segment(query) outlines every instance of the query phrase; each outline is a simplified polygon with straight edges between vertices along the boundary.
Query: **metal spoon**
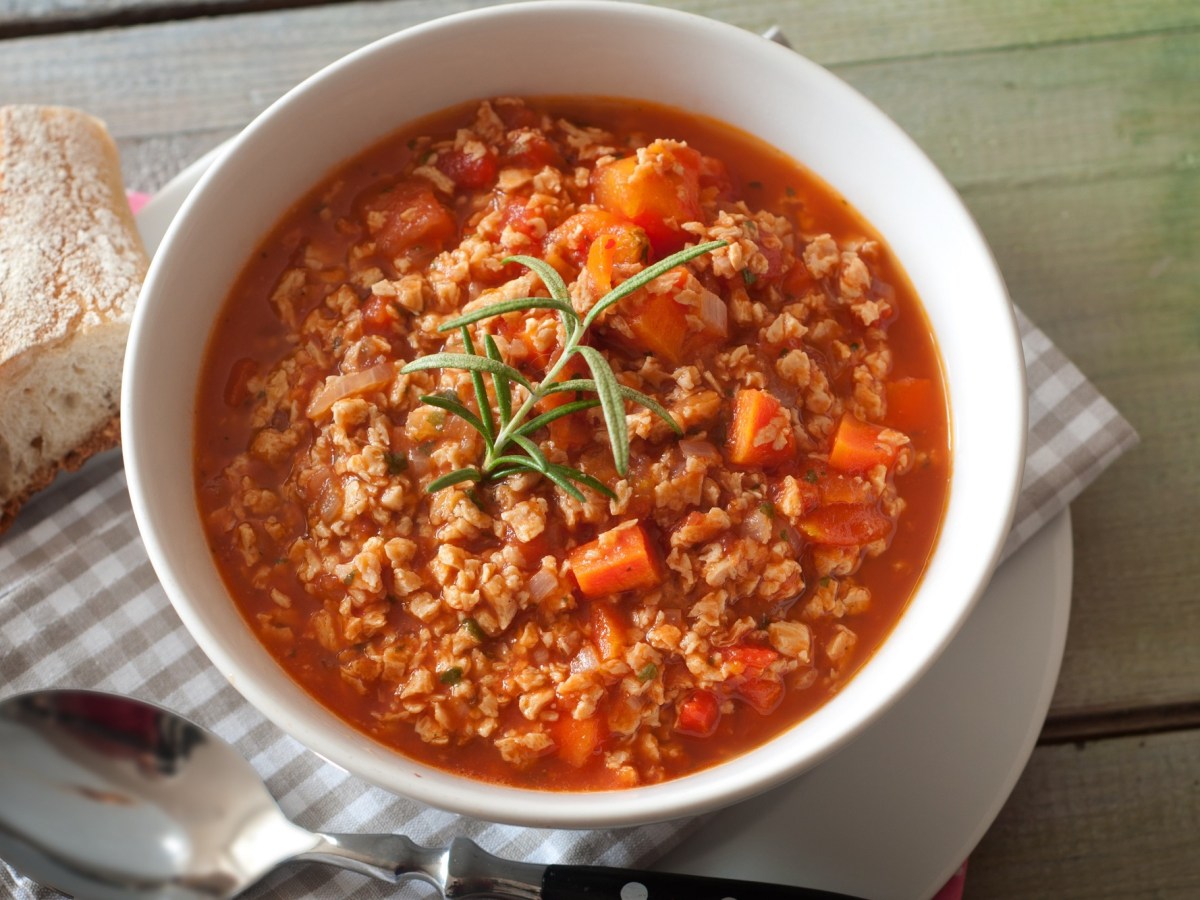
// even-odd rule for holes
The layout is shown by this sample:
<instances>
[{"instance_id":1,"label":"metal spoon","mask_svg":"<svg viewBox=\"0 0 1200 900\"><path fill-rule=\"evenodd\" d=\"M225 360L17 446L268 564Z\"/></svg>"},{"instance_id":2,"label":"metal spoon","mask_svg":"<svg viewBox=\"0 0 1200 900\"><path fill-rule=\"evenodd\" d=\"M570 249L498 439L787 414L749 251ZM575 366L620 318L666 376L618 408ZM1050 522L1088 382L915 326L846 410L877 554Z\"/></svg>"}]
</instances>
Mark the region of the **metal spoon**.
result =
<instances>
[{"instance_id":1,"label":"metal spoon","mask_svg":"<svg viewBox=\"0 0 1200 900\"><path fill-rule=\"evenodd\" d=\"M319 834L303 830L285 817L252 767L228 743L168 710L133 699L90 691L52 690L16 695L0 702L0 857L36 881L83 899L138 898L142 900L190 900L234 897L280 864L296 861L327 863L392 883L414 878L437 886L446 898L488 897L515 900L639 900L687 897L691 900L777 900L845 897L819 890L646 871L524 863L495 858L466 838L456 838L446 849L425 848L400 835Z\"/></svg>"}]
</instances>

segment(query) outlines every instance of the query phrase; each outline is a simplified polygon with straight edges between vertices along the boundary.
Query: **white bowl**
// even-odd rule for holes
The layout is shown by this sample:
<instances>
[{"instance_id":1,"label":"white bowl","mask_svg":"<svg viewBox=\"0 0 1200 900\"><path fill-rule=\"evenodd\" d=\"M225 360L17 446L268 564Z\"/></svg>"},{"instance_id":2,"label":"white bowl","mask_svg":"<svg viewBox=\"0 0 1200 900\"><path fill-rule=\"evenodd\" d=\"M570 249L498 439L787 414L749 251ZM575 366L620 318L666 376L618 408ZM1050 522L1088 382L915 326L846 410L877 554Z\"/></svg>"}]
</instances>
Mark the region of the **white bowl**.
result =
<instances>
[{"instance_id":1,"label":"white bowl","mask_svg":"<svg viewBox=\"0 0 1200 900\"><path fill-rule=\"evenodd\" d=\"M872 104L825 70L781 46L731 26L669 10L624 4L561 1L485 9L449 17L395 34L346 57L287 93L236 138L187 199L154 258L135 316L125 365L122 412L125 462L133 508L154 568L185 625L216 666L253 705L315 752L379 786L442 808L489 820L549 827L618 826L677 817L721 807L771 787L813 766L864 729L915 682L948 644L986 585L1009 527L1021 475L1026 427L1024 372L1018 335L1005 288L980 233L951 187L910 139ZM206 336L243 262L284 211L337 165L408 121L467 100L499 95L596 94L650 99L723 120L771 143L815 171L845 196L885 236L921 296L942 352L952 411L953 472L945 523L929 571L892 634L853 680L825 706L766 745L710 769L665 784L586 795L540 792L475 782L413 762L361 735L315 702L271 659L232 604L211 558L195 503L191 466L195 393Z\"/></svg>"}]
</instances>

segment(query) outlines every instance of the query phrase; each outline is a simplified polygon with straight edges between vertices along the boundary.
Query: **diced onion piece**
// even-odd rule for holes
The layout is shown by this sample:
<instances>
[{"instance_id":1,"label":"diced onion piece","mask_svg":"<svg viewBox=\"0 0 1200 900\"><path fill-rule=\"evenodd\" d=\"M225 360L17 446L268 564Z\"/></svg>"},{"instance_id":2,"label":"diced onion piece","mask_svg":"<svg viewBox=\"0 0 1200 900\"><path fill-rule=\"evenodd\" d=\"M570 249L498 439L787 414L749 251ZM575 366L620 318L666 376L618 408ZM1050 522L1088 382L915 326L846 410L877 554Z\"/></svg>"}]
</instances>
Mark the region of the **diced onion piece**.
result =
<instances>
[{"instance_id":1,"label":"diced onion piece","mask_svg":"<svg viewBox=\"0 0 1200 900\"><path fill-rule=\"evenodd\" d=\"M711 442L692 439L681 439L678 445L680 450L685 456L706 459L718 462L722 459L718 449Z\"/></svg>"},{"instance_id":2,"label":"diced onion piece","mask_svg":"<svg viewBox=\"0 0 1200 900\"><path fill-rule=\"evenodd\" d=\"M557 576L549 570L541 569L530 578L528 585L531 602L538 603L548 597L558 589L559 583Z\"/></svg>"},{"instance_id":3,"label":"diced onion piece","mask_svg":"<svg viewBox=\"0 0 1200 900\"><path fill-rule=\"evenodd\" d=\"M742 527L746 536L760 543L765 543L771 539L773 533L772 524L766 513L760 510L756 510L745 519Z\"/></svg>"},{"instance_id":4,"label":"diced onion piece","mask_svg":"<svg viewBox=\"0 0 1200 900\"><path fill-rule=\"evenodd\" d=\"M585 642L577 653L571 660L569 666L571 672L575 673L592 671L598 668L600 663L599 657L595 648L590 642Z\"/></svg>"},{"instance_id":5,"label":"diced onion piece","mask_svg":"<svg viewBox=\"0 0 1200 900\"><path fill-rule=\"evenodd\" d=\"M327 378L324 385L314 394L305 412L309 418L316 419L328 412L338 400L380 388L389 383L395 371L390 363L382 363L361 371Z\"/></svg>"},{"instance_id":6,"label":"diced onion piece","mask_svg":"<svg viewBox=\"0 0 1200 900\"><path fill-rule=\"evenodd\" d=\"M728 312L727 307L723 299L715 293L706 290L701 292L698 315L703 327L704 332L713 336L724 337L728 335Z\"/></svg>"}]
</instances>

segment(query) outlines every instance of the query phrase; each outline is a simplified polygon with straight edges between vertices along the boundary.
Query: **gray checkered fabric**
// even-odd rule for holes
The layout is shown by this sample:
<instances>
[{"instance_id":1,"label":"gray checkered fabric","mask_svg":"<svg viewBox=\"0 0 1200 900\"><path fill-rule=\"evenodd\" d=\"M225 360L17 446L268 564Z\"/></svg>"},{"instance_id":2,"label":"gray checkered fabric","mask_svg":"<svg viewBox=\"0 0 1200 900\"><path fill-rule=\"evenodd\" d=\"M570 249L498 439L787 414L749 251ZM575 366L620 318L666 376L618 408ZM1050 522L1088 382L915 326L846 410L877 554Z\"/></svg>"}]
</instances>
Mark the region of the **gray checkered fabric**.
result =
<instances>
[{"instance_id":1,"label":"gray checkered fabric","mask_svg":"<svg viewBox=\"0 0 1200 900\"><path fill-rule=\"evenodd\" d=\"M337 832L398 831L429 845L442 845L457 835L467 835L498 856L531 861L644 866L685 838L699 822L687 820L623 830L559 832L517 828L461 818L373 788L314 755L268 722L217 673L181 624L153 573L135 525L119 453L96 458L80 472L61 479L24 510L11 531L0 540L0 696L45 687L93 688L136 696L175 709L232 742L260 773L285 812L306 828ZM1131 427L1030 320L1019 315L1030 386L1030 444L1017 518L1006 552L1014 549L1052 518L1138 438ZM415 885L396 889L320 866L283 868L247 897L430 897L431 889ZM17 898L58 897L0 865L0 889Z\"/></svg>"}]
</instances>

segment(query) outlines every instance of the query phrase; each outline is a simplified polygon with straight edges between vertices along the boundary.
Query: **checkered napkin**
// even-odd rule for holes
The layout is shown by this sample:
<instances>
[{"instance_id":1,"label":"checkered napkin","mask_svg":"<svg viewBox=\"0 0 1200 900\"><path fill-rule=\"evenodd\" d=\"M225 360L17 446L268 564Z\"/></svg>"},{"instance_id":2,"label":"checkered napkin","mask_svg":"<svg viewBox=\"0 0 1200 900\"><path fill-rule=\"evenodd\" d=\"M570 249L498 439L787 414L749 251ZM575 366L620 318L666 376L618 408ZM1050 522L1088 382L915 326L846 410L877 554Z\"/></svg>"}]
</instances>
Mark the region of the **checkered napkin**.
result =
<instances>
[{"instance_id":1,"label":"checkered napkin","mask_svg":"<svg viewBox=\"0 0 1200 900\"><path fill-rule=\"evenodd\" d=\"M442 845L457 835L468 835L497 856L534 861L643 867L684 839L699 822L685 820L621 830L558 832L504 826L458 817L376 789L315 756L267 721L220 676L183 627L157 581L135 526L120 455L115 452L96 458L81 471L63 479L25 508L12 530L0 540L0 696L45 687L95 688L140 697L179 711L231 741L261 774L286 813L307 829L338 832L397 831L429 845ZM1017 516L1006 554L1036 532L1138 439L1132 428L1069 360L1024 315L1017 312L1029 377L1030 442ZM249 895L257 897L349 896L433 896L429 889L415 884L400 891L319 865L281 869ZM58 896L21 878L0 863L0 888L19 898Z\"/></svg>"}]
</instances>

